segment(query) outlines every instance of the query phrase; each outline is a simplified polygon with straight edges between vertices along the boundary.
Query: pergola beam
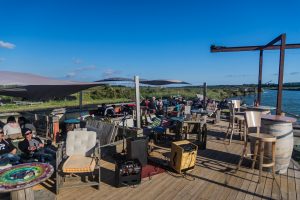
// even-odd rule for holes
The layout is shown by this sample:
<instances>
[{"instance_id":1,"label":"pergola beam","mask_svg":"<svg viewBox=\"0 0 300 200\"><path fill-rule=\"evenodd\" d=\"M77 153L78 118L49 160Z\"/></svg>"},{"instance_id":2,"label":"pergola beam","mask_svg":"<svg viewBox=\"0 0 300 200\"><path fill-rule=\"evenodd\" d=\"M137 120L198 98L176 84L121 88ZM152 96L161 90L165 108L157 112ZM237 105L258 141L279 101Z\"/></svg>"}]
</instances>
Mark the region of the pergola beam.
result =
<instances>
[{"instance_id":1,"label":"pergola beam","mask_svg":"<svg viewBox=\"0 0 300 200\"><path fill-rule=\"evenodd\" d=\"M232 47L216 46L212 45L210 48L210 49L212 53L219 52L231 52L248 51L255 51L263 49L264 50L279 50L281 46L282 45L274 45L266 46L268 45L258 46L246 46ZM286 44L285 47L285 49L296 49L300 48L300 44Z\"/></svg>"},{"instance_id":2,"label":"pergola beam","mask_svg":"<svg viewBox=\"0 0 300 200\"><path fill-rule=\"evenodd\" d=\"M267 44L263 46L248 46L232 47L228 47L216 46L212 45L210 49L212 53L213 52L229 52L250 51L260 51L259 62L258 88L258 92L257 101L259 105L261 101L262 83L262 78L263 56L263 51L266 50L280 50L279 70L278 79L277 105L276 114L279 115L282 113L282 95L283 83L284 65L285 49L293 49L300 48L300 44L286 44L286 35L285 33L280 35ZM282 43L279 45L273 45L276 43L280 41Z\"/></svg>"}]
</instances>

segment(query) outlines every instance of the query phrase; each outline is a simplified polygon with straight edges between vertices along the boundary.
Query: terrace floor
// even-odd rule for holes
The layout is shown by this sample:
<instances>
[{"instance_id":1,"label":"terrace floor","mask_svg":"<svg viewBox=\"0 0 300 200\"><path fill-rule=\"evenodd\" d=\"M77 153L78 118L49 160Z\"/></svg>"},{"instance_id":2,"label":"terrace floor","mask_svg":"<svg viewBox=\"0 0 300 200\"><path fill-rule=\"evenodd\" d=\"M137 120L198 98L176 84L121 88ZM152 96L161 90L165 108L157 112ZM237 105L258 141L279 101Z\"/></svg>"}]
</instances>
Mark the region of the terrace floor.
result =
<instances>
[{"instance_id":1,"label":"terrace floor","mask_svg":"<svg viewBox=\"0 0 300 200\"><path fill-rule=\"evenodd\" d=\"M264 172L261 183L258 185L258 170L253 171L249 168L250 162L244 162L239 171L235 173L235 169L242 150L242 144L238 136L234 137L231 145L228 145L228 139L225 143L223 139L227 126L227 122L222 122L216 125L209 125L207 150L202 150L198 151L197 162L195 169L184 178L172 173L163 173L153 176L151 180L147 179L143 179L142 183L136 187L126 187L118 188L114 187L114 164L106 161L102 161L101 167L102 183L100 191L92 187L72 188L62 189L59 195L57 195L57 199L69 200L74 199L105 199L109 200L118 199L160 199L164 200L169 199L230 199L228 200L237 199L249 200L256 199L300 199L300 168L292 160L287 173L282 175L276 175L276 181L273 180L270 172Z\"/></svg>"}]
</instances>

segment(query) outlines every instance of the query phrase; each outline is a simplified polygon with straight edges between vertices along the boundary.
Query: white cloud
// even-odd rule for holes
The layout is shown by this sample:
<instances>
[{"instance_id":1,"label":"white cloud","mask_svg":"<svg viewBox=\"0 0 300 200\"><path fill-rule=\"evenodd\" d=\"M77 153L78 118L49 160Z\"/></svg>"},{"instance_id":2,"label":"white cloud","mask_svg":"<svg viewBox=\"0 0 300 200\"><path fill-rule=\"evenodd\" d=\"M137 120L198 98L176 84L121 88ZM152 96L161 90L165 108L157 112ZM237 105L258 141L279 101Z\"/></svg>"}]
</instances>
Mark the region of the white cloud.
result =
<instances>
[{"instance_id":1,"label":"white cloud","mask_svg":"<svg viewBox=\"0 0 300 200\"><path fill-rule=\"evenodd\" d=\"M103 77L106 78L113 77L113 76L121 74L122 72L118 70L108 69L106 69L102 74Z\"/></svg>"},{"instance_id":2,"label":"white cloud","mask_svg":"<svg viewBox=\"0 0 300 200\"><path fill-rule=\"evenodd\" d=\"M0 41L0 48L4 48L11 49L15 48L15 45L11 43L2 41Z\"/></svg>"},{"instance_id":3,"label":"white cloud","mask_svg":"<svg viewBox=\"0 0 300 200\"><path fill-rule=\"evenodd\" d=\"M67 73L65 77L67 78L71 78L77 75L76 74L75 72L70 72L68 73Z\"/></svg>"},{"instance_id":4,"label":"white cloud","mask_svg":"<svg viewBox=\"0 0 300 200\"><path fill-rule=\"evenodd\" d=\"M81 59L77 58L72 58L73 63L79 65L77 64L82 64L83 61Z\"/></svg>"},{"instance_id":5,"label":"white cloud","mask_svg":"<svg viewBox=\"0 0 300 200\"><path fill-rule=\"evenodd\" d=\"M94 65L90 65L82 67L81 67L74 70L74 71L78 72L83 71L95 70L96 68L96 66Z\"/></svg>"},{"instance_id":6,"label":"white cloud","mask_svg":"<svg viewBox=\"0 0 300 200\"><path fill-rule=\"evenodd\" d=\"M98 68L94 65L87 65L89 66L85 66L77 68L72 71L68 73L67 73L65 77L67 78L71 78L76 76L80 73L84 73L84 72L96 70Z\"/></svg>"}]
</instances>

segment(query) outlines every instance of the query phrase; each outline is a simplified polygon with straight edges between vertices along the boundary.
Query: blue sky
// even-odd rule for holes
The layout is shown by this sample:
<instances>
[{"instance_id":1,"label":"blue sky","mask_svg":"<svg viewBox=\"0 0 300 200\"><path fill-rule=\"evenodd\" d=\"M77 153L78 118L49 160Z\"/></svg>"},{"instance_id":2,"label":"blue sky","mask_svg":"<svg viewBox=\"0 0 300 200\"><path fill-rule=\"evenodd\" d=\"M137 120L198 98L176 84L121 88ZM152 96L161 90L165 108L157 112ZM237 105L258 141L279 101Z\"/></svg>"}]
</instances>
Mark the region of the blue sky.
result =
<instances>
[{"instance_id":1,"label":"blue sky","mask_svg":"<svg viewBox=\"0 0 300 200\"><path fill-rule=\"evenodd\" d=\"M143 78L152 79L178 79L190 82L194 84L201 84L205 81L209 84L231 84L256 83L258 74L258 52L218 53L210 53L210 44L229 46L250 45L264 45L282 33L287 33L287 43L300 43L300 1L264 1L260 0L242 1L222 0L198 1L137 0L69 1L39 1L0 0L0 70L27 72L57 78L85 81L92 81L112 76L131 77L138 75ZM285 82L300 81L300 50L286 50ZM272 81L277 82L279 51L265 51L263 78L264 82Z\"/></svg>"}]
</instances>

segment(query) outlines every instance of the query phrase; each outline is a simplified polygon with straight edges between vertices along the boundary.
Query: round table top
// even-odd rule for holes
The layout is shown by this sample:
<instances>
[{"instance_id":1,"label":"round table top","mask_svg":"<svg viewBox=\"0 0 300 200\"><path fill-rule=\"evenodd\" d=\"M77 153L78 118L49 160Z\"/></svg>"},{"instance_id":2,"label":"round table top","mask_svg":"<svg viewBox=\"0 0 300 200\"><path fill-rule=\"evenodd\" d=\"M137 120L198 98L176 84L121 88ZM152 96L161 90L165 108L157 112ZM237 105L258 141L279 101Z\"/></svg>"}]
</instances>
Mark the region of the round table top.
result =
<instances>
[{"instance_id":1,"label":"round table top","mask_svg":"<svg viewBox=\"0 0 300 200\"><path fill-rule=\"evenodd\" d=\"M65 122L63 123L70 124L76 124L80 123L80 120L78 119L68 119L63 121Z\"/></svg>"},{"instance_id":2,"label":"round table top","mask_svg":"<svg viewBox=\"0 0 300 200\"><path fill-rule=\"evenodd\" d=\"M290 117L283 116L277 115L262 115L262 120L268 120L278 122L293 123L297 121L297 119Z\"/></svg>"},{"instance_id":3,"label":"round table top","mask_svg":"<svg viewBox=\"0 0 300 200\"><path fill-rule=\"evenodd\" d=\"M275 107L269 106L265 106L259 105L261 106L246 106L247 109L264 110L266 111L269 110L274 110L277 108Z\"/></svg>"},{"instance_id":4,"label":"round table top","mask_svg":"<svg viewBox=\"0 0 300 200\"><path fill-rule=\"evenodd\" d=\"M54 171L54 169L50 164L44 163L40 163L36 162L34 163L29 163L17 165L4 169L0 171L0 192L8 192L25 189L26 188L32 187L46 180L51 176Z\"/></svg>"}]
</instances>

